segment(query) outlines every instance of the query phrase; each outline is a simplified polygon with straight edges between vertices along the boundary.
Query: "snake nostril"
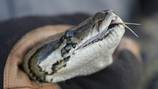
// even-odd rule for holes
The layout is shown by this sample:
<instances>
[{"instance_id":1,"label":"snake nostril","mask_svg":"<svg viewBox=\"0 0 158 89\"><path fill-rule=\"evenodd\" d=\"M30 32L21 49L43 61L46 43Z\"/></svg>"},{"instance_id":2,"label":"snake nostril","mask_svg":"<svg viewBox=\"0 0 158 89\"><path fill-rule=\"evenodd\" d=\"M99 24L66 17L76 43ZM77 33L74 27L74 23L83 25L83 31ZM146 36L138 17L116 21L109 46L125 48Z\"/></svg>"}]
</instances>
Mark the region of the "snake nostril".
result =
<instances>
[{"instance_id":1,"label":"snake nostril","mask_svg":"<svg viewBox=\"0 0 158 89\"><path fill-rule=\"evenodd\" d=\"M95 14L93 19L95 23L96 22L103 21L107 15L112 14L114 12L111 10L104 10Z\"/></svg>"},{"instance_id":2,"label":"snake nostril","mask_svg":"<svg viewBox=\"0 0 158 89\"><path fill-rule=\"evenodd\" d=\"M98 22L104 20L105 16L106 16L105 13L99 12L95 14L93 20L95 21L93 22Z\"/></svg>"}]
</instances>

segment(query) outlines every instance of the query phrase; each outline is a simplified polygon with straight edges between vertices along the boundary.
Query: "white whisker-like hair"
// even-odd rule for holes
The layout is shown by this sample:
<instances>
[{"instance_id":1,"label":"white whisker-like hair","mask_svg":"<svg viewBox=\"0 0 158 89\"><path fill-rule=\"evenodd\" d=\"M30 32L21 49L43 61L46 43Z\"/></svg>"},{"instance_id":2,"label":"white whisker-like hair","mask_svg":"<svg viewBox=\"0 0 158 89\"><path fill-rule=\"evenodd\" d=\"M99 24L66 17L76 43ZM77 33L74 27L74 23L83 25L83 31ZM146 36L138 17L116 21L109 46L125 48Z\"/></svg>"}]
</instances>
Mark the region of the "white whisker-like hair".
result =
<instances>
[{"instance_id":1,"label":"white whisker-like hair","mask_svg":"<svg viewBox=\"0 0 158 89\"><path fill-rule=\"evenodd\" d=\"M138 34L135 32L128 26L126 25L137 25L138 26L142 24L134 23L125 22L123 23L118 23L121 24L133 34L135 35L133 36L137 36L135 37L139 38Z\"/></svg>"}]
</instances>

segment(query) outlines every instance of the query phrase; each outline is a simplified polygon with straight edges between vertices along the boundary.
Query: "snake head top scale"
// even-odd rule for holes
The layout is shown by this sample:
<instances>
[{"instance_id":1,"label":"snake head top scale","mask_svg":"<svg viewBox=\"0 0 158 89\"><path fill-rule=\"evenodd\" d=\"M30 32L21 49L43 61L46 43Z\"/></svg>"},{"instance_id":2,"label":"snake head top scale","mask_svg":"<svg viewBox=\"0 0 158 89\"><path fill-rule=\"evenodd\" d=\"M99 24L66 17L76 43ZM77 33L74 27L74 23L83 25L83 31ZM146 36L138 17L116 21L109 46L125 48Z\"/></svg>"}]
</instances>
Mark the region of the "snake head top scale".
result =
<instances>
[{"instance_id":1,"label":"snake head top scale","mask_svg":"<svg viewBox=\"0 0 158 89\"><path fill-rule=\"evenodd\" d=\"M61 34L59 35L61 36L56 39L51 39L48 41L42 43L38 46L32 49L25 55L24 60L22 64L24 70L28 75L30 78L36 81L43 82L58 82L73 78L77 76L82 76L89 75L93 73L97 72L105 68L110 65L113 61L112 55L114 51L118 45L122 37L125 32L125 29L123 25L122 26L123 22L113 11L107 10L109 11L102 11L95 14L95 15L90 17L80 24L79 25L72 28Z\"/></svg>"}]
</instances>

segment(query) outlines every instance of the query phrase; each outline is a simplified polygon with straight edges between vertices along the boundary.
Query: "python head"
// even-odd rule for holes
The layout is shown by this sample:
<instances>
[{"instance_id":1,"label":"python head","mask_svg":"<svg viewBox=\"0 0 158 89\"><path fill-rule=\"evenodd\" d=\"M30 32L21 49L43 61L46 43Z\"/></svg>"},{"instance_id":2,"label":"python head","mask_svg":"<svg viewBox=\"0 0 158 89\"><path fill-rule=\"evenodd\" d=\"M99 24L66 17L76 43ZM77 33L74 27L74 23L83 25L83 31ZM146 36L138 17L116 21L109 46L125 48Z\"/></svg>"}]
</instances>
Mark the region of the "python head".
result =
<instances>
[{"instance_id":1,"label":"python head","mask_svg":"<svg viewBox=\"0 0 158 89\"><path fill-rule=\"evenodd\" d=\"M66 32L55 35L51 37L47 40L38 44L38 45L31 49L29 51L25 56L22 65L24 70L28 75L30 78L36 81L43 82L53 82L51 83L63 81L79 76L84 76L92 74L101 70L105 68L110 65L113 61L112 55L119 43L125 31L123 24L122 26L123 21L116 14L111 11L103 11L96 13L94 16L90 17L80 24L69 29Z\"/></svg>"}]
</instances>

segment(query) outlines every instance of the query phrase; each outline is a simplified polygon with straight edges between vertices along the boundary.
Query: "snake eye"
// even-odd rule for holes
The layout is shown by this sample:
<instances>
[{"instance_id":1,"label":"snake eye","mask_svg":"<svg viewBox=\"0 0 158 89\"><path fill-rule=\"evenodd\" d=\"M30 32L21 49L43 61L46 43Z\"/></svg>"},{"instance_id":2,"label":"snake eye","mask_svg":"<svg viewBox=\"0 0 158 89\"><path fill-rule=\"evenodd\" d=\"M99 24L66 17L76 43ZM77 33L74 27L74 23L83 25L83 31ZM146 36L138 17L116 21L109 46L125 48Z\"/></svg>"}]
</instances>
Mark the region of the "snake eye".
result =
<instances>
[{"instance_id":1,"label":"snake eye","mask_svg":"<svg viewBox=\"0 0 158 89\"><path fill-rule=\"evenodd\" d=\"M71 31L73 30L69 31L66 31L65 34L66 38L71 38L75 36L75 31Z\"/></svg>"}]
</instances>

